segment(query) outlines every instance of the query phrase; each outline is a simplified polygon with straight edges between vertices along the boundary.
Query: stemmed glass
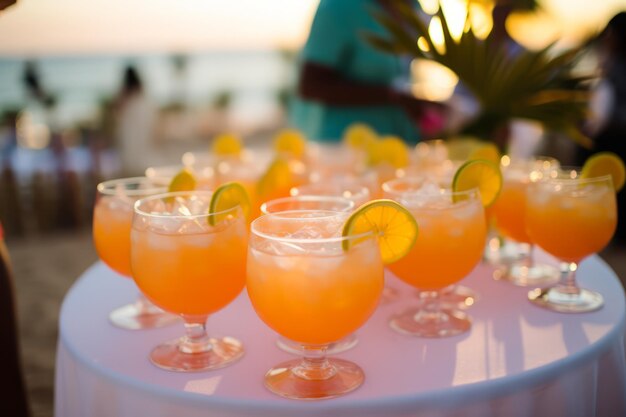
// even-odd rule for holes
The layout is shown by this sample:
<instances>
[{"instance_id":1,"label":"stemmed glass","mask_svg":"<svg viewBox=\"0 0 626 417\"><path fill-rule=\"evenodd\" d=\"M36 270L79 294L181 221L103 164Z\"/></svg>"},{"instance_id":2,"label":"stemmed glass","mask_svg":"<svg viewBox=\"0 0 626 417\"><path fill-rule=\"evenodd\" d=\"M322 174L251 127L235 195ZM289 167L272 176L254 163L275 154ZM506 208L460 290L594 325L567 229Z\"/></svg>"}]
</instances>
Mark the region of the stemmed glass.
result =
<instances>
[{"instance_id":1,"label":"stemmed glass","mask_svg":"<svg viewBox=\"0 0 626 417\"><path fill-rule=\"evenodd\" d=\"M260 207L263 214L273 214L288 211L309 211L313 210L346 213L352 212L356 207L353 201L342 197L301 195L277 199L266 202ZM350 334L340 340L330 344L327 348L326 354L336 354L353 348L358 343L358 339L355 334ZM277 346L288 353L301 354L301 345L281 336L276 341Z\"/></svg>"},{"instance_id":2,"label":"stemmed glass","mask_svg":"<svg viewBox=\"0 0 626 417\"><path fill-rule=\"evenodd\" d=\"M97 185L97 197L93 215L93 234L94 244L100 258L105 264L123 277L132 278L130 258L130 237L133 212L133 205L137 199L167 191L161 186L156 185L153 181L145 177L135 177L106 181ZM154 328L168 325L178 320L176 316L164 312L155 306L140 294L133 303L118 308L110 313L109 318L114 325L121 328L133 330Z\"/></svg>"},{"instance_id":3,"label":"stemmed glass","mask_svg":"<svg viewBox=\"0 0 626 417\"><path fill-rule=\"evenodd\" d=\"M131 262L136 283L144 294L158 306L183 318L186 331L186 336L162 343L152 350L150 358L155 365L168 370L179 371L198 371L222 367L240 358L244 354L241 342L231 337L217 337L208 335L205 327L208 316L221 309L234 300L244 287L247 244L247 224L240 206L216 213L208 214L212 192L194 191L162 194L140 200L136 203L132 229Z\"/></svg>"},{"instance_id":4,"label":"stemmed glass","mask_svg":"<svg viewBox=\"0 0 626 417\"><path fill-rule=\"evenodd\" d=\"M452 336L469 330L471 323L467 315L445 300L443 296L446 288L464 278L471 272L481 259L486 235L486 225L484 211L478 190L456 192L425 181L421 187L406 183L406 179L398 179L385 183L384 189L390 191L389 196L403 205L412 213L420 226L418 237L414 246L406 257L387 266L397 277L419 290L420 303L417 307L391 317L390 326L400 333L424 337L441 337Z\"/></svg>"},{"instance_id":5,"label":"stemmed glass","mask_svg":"<svg viewBox=\"0 0 626 417\"><path fill-rule=\"evenodd\" d=\"M578 287L576 280L576 273L579 263L586 257L603 249L610 241L616 229L617 219L615 192L610 176L582 179L576 169L568 169L556 178L552 178L531 184L527 190L526 224L528 234L537 245L561 261L561 281L555 286L544 289L535 289L529 293L529 300L540 307L566 313L579 313L597 310L603 306L603 296L594 291Z\"/></svg>"},{"instance_id":6,"label":"stemmed glass","mask_svg":"<svg viewBox=\"0 0 626 417\"><path fill-rule=\"evenodd\" d=\"M554 158L544 157L538 157L526 160L513 160L509 158L503 159L502 168L504 180L501 192L492 208L498 230L507 238L512 240L519 246L521 255L518 259L503 265L494 272L494 279L503 279L516 285L523 286L546 286L554 284L558 279L558 271L552 266L535 262L534 257L535 244L526 231L525 213L527 190L531 183L556 175L560 164Z\"/></svg>"},{"instance_id":7,"label":"stemmed glass","mask_svg":"<svg viewBox=\"0 0 626 417\"><path fill-rule=\"evenodd\" d=\"M265 374L265 386L273 392L284 397L299 399L313 399L330 398L350 392L362 384L365 375L358 365L345 360L325 357L328 346L353 332L363 324L375 310L383 287L383 266L375 237L363 235L343 237L341 231L348 214L335 212L302 210L265 215L252 222L248 256L248 269L247 289L253 306L260 318L275 331L300 345L303 357L276 365Z\"/></svg>"}]
</instances>

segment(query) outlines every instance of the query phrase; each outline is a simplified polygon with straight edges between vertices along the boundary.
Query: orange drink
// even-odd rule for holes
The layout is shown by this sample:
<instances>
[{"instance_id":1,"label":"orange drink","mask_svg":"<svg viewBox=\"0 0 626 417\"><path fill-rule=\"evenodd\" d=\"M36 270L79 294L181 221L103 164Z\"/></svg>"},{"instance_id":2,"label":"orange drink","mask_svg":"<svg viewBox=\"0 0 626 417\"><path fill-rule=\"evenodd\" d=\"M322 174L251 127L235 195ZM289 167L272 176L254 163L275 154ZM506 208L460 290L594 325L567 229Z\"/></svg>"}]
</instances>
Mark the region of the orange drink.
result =
<instances>
[{"instance_id":1,"label":"orange drink","mask_svg":"<svg viewBox=\"0 0 626 417\"><path fill-rule=\"evenodd\" d=\"M94 244L101 260L111 268L123 276L130 278L132 275L130 267L130 233L132 221L132 205L135 201L131 199L127 202L113 196L107 196L99 198L94 208L93 221L93 234Z\"/></svg>"},{"instance_id":2,"label":"orange drink","mask_svg":"<svg viewBox=\"0 0 626 417\"><path fill-rule=\"evenodd\" d=\"M575 280L575 272L578 268L578 263L586 257L603 249L609 242L615 232L617 221L615 193L610 176L585 179L575 178L564 178L550 179L532 184L527 193L526 220L528 234L534 242L547 252L562 261L562 280L557 286L544 290L536 290L529 293L530 300L543 307L563 312L586 312L600 308L603 304L602 296L595 292L577 287Z\"/></svg>"},{"instance_id":3,"label":"orange drink","mask_svg":"<svg viewBox=\"0 0 626 417\"><path fill-rule=\"evenodd\" d=\"M293 187L289 193L293 196L330 196L346 198L354 202L356 208L370 200L370 192L368 188L362 185L348 181L337 181L321 182Z\"/></svg>"},{"instance_id":4,"label":"orange drink","mask_svg":"<svg viewBox=\"0 0 626 417\"><path fill-rule=\"evenodd\" d=\"M502 158L501 167L503 175L503 184L500 194L491 208L494 216L498 231L506 238L512 240L511 245L517 248L517 257L509 262L504 263L494 274L494 279L503 279L520 286L534 286L553 285L558 279L558 271L552 266L534 262L534 243L527 232L525 210L527 203L527 189L531 183L549 177L557 172L560 163L553 158L545 157L538 157L530 159L516 160L507 156Z\"/></svg>"},{"instance_id":5,"label":"orange drink","mask_svg":"<svg viewBox=\"0 0 626 417\"><path fill-rule=\"evenodd\" d=\"M234 300L244 287L247 244L247 229L245 219L240 206L218 213L209 213L212 192L194 191L163 194L140 200L136 203L131 238L131 264L135 281L144 294L158 306L183 318L187 332L185 337L161 344L152 351L150 358L154 364L167 370L188 371L211 369L223 366L239 358L244 353L241 344L232 338L217 339L208 337L205 330L205 323L208 315L221 309Z\"/></svg>"},{"instance_id":6,"label":"orange drink","mask_svg":"<svg viewBox=\"0 0 626 417\"><path fill-rule=\"evenodd\" d=\"M526 213L528 230L534 241L547 252L566 262L579 262L584 258L603 249L609 242L612 237L616 227L617 221L615 195L613 188L608 183L580 180L562 182L550 181L533 188L534 192L528 192L529 202ZM557 191L553 184L559 184L562 188Z\"/></svg>"},{"instance_id":7,"label":"orange drink","mask_svg":"<svg viewBox=\"0 0 626 417\"><path fill-rule=\"evenodd\" d=\"M93 235L94 245L101 260L112 269L124 277L132 278L130 263L130 235L133 212L133 205L138 198L149 196L166 190L146 177L137 177L107 181L102 183L97 186L98 193L93 216ZM177 318L165 313L151 304L144 297L139 297L135 302L116 309L109 316L111 322L118 327L132 330L159 327L170 324Z\"/></svg>"},{"instance_id":8,"label":"orange drink","mask_svg":"<svg viewBox=\"0 0 626 417\"><path fill-rule=\"evenodd\" d=\"M445 311L441 309L442 290L466 277L474 268L482 257L486 236L486 226L484 210L477 190L454 192L423 180L406 178L389 181L382 186L386 196L405 206L413 215L420 227L416 242L407 256L387 266L398 278L420 290L423 306L394 316L391 321L392 328L403 333L425 337L440 337L453 335L469 330L470 323L465 314L453 309Z\"/></svg>"},{"instance_id":9,"label":"orange drink","mask_svg":"<svg viewBox=\"0 0 626 417\"><path fill-rule=\"evenodd\" d=\"M259 317L270 327L281 335L301 345L305 358L281 364L266 374L266 387L279 394L291 398L324 398L330 395L328 389L333 391L332 397L347 392L357 387L363 381L363 373L357 365L347 361L324 358L326 347L350 334L363 325L375 310L383 288L383 265L376 239L372 236L342 236L342 225L348 217L347 213L317 210L313 211L301 210L264 215L252 223L248 254L247 289L252 304ZM347 250L345 241L361 239Z\"/></svg>"},{"instance_id":10,"label":"orange drink","mask_svg":"<svg viewBox=\"0 0 626 417\"><path fill-rule=\"evenodd\" d=\"M383 286L383 267L374 238L367 244L358 245L346 253L342 250L339 238L333 239L327 229L338 231L341 221L347 216L336 216L334 220L307 219L298 216L306 216L307 211L281 213L263 217L256 226L258 231L271 222L277 223L270 237L261 237L259 232L251 238L248 265L247 289L254 307L261 319L278 333L303 344L327 344L338 340L360 327L375 309ZM319 227L319 237L310 239L282 237L288 229L291 236L309 232ZM323 239L329 239L329 243L319 242ZM302 250L295 253L297 247ZM288 256L285 251L292 251Z\"/></svg>"}]
</instances>

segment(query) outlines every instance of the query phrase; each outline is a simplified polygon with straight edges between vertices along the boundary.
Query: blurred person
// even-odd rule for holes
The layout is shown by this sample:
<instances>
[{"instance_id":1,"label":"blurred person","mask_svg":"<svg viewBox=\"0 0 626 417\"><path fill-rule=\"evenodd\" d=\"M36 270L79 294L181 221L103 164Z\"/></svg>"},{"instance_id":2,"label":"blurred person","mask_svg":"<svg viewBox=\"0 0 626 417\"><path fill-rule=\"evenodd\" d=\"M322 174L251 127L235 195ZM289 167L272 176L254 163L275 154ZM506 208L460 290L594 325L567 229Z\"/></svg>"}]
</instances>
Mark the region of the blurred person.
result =
<instances>
[{"instance_id":1,"label":"blurred person","mask_svg":"<svg viewBox=\"0 0 626 417\"><path fill-rule=\"evenodd\" d=\"M361 36L363 32L385 35L386 31L375 19L371 12L376 9L393 13L391 6L392 0L321 0L315 15L307 42L301 52L298 91L290 110L291 123L312 139L326 141L339 141L346 127L355 122L364 122L373 127L379 134L399 136L412 144L417 142L423 134L420 130L420 126L435 132L442 126L442 105L418 99L401 89L410 82L410 61L403 57L378 51ZM417 2L405 0L414 6Z\"/></svg>"},{"instance_id":2,"label":"blurred person","mask_svg":"<svg viewBox=\"0 0 626 417\"><path fill-rule=\"evenodd\" d=\"M609 151L617 154L626 161L626 11L622 11L611 18L605 27L597 37L596 42L599 58L600 79L593 90L590 104L592 116L587 126L588 134L594 139L594 146L592 150L580 149L579 156L579 163L582 164L591 154L604 151ZM617 193L619 216L619 220L615 240L626 245L626 192Z\"/></svg>"},{"instance_id":3,"label":"blurred person","mask_svg":"<svg viewBox=\"0 0 626 417\"><path fill-rule=\"evenodd\" d=\"M156 119L156 110L153 104L144 91L143 83L137 69L129 64L124 70L122 85L115 102L115 140L119 152L124 175L142 175L150 162L150 157Z\"/></svg>"}]
</instances>

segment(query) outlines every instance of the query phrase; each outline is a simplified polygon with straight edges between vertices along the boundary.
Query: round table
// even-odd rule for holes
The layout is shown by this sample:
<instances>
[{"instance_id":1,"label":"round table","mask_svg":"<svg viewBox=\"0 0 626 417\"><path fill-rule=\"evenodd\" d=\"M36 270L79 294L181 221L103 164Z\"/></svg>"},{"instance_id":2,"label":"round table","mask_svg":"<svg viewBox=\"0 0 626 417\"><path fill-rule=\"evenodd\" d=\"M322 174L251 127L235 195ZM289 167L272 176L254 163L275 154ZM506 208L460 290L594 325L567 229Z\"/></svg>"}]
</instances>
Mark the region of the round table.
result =
<instances>
[{"instance_id":1,"label":"round table","mask_svg":"<svg viewBox=\"0 0 626 417\"><path fill-rule=\"evenodd\" d=\"M293 416L430 416L492 416L609 417L626 415L626 375L624 350L625 306L624 290L612 270L595 255L580 265L579 283L603 294L606 304L601 310L586 314L568 315L540 309L526 301L527 289L492 280L492 268L481 264L462 282L480 293L479 301L468 310L474 322L471 331L463 335L442 339L420 339L399 334L389 329L388 319L392 313L403 310L415 301L413 290L391 275L387 276L389 285L400 290L401 297L395 302L380 306L372 317L357 333L360 343L354 348L337 356L357 362L365 371L366 381L357 391L339 398L309 402L284 399L270 393L263 386L263 376L270 367L293 356L276 348L276 335L256 317L245 291L231 304L208 320L209 333L238 337L244 344L247 352L239 362L219 370L194 373L178 373L161 370L149 362L148 353L157 343L183 335L183 324L153 330L131 331L114 328L107 319L110 310L134 299L137 290L132 281L116 275L101 263L95 264L80 277L65 298L61 311L56 373L55 411L56 417L125 416L253 416L270 417Z\"/></svg>"}]
</instances>

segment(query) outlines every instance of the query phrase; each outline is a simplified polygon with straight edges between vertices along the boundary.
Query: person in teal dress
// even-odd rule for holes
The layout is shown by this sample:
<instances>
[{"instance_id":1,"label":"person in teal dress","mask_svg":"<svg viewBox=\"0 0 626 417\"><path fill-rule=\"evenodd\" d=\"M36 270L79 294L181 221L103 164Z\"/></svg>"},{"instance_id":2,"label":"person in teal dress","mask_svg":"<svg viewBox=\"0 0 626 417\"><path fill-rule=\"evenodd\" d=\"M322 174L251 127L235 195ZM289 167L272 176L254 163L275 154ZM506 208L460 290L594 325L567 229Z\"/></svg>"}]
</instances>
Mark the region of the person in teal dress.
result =
<instances>
[{"instance_id":1,"label":"person in teal dress","mask_svg":"<svg viewBox=\"0 0 626 417\"><path fill-rule=\"evenodd\" d=\"M390 0L320 0L306 44L301 52L297 93L290 107L290 122L312 140L325 141L339 141L346 127L355 122L367 123L381 135L397 135L411 144L420 140L419 120L434 104L415 98L401 89L409 83L410 60L380 51L371 46L361 35L365 31L385 36L385 30L371 14L372 9L386 10Z\"/></svg>"}]
</instances>

